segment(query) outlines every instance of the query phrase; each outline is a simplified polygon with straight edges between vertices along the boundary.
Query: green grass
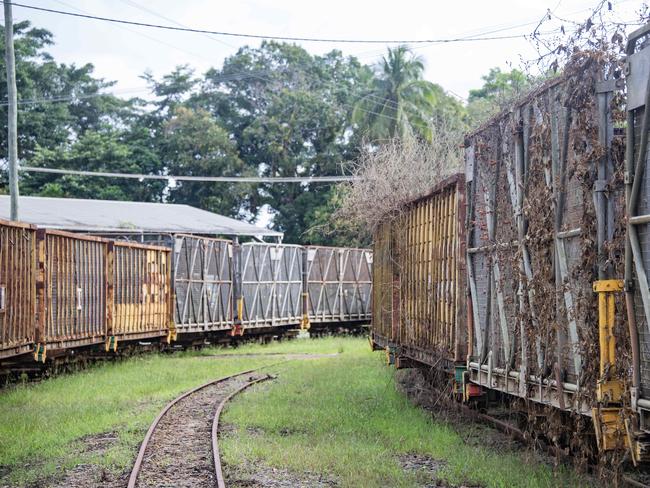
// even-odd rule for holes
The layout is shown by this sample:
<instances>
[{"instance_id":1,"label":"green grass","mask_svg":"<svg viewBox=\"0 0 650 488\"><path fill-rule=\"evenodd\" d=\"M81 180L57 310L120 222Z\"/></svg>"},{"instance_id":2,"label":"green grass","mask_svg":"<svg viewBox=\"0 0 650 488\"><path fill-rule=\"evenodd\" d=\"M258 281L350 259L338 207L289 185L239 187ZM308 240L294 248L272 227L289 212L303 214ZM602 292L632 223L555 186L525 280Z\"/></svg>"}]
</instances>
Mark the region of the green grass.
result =
<instances>
[{"instance_id":1,"label":"green grass","mask_svg":"<svg viewBox=\"0 0 650 488\"><path fill-rule=\"evenodd\" d=\"M262 463L300 473L318 473L333 477L344 487L418 487L417 474L404 472L397 459L401 454L418 453L447 463L439 473L440 477L454 484L471 483L492 487L576 486L580 481L564 469L554 470L531 453L497 452L493 449L464 444L458 433L447 425L434 421L426 412L411 405L407 399L395 390L394 370L382 365L383 356L369 352L367 342L357 339L344 342L344 354L337 357L290 363L281 367L279 377L273 382L260 385L234 400L225 413L224 421L237 427L236 431L226 436L221 443L222 455L227 463L239 464L245 459L253 466Z\"/></svg>"},{"instance_id":2,"label":"green grass","mask_svg":"<svg viewBox=\"0 0 650 488\"><path fill-rule=\"evenodd\" d=\"M314 353L326 354L343 353L348 348L353 347L358 349L358 345L361 339L357 338L328 336L316 339L302 339L275 341L264 345L252 343L245 343L237 347L215 347L202 349L199 353L203 355L220 354L228 355L231 354L277 354L284 353L288 354L297 353ZM364 343L368 344L367 339L363 339Z\"/></svg>"},{"instance_id":3,"label":"green grass","mask_svg":"<svg viewBox=\"0 0 650 488\"><path fill-rule=\"evenodd\" d=\"M336 357L295 361L272 367L280 375L275 381L264 383L238 397L226 410L224 421L239 426L237 436L225 436L222 446L225 461L232 464L247 460L293 471L319 473L336 478L342 486L357 487L390 486L403 487L416 486L416 474L405 473L397 463L396 457L405 453L422 453L447 463L439 475L452 483L471 482L487 486L575 486L577 481L564 471L555 472L532 455L502 452L466 445L455 431L445 424L433 421L427 413L413 406L395 389L394 370L382 365L383 355L370 352L366 338L331 338L277 342L265 346L245 345L238 348L212 348L196 352L167 355L149 355L120 362L98 365L80 373L0 390L0 485L22 486L44 480L78 464L94 464L116 473L129 470L139 445L150 423L166 402L180 393L209 380L235 372L280 361L278 356L210 359L205 354L260 353L339 353ZM85 438L111 432L117 439L99 453L88 448Z\"/></svg>"},{"instance_id":4,"label":"green grass","mask_svg":"<svg viewBox=\"0 0 650 488\"><path fill-rule=\"evenodd\" d=\"M82 372L46 380L40 383L16 386L0 392L0 484L22 485L60 472L60 467L69 468L81 463L94 463L111 470L121 471L129 467L150 423L168 401L182 392L207 381L239 371L277 362L278 358L253 358L225 360L211 360L190 354L176 355L149 355L120 362L98 365ZM83 439L89 436L116 431L118 440L99 456L84 447Z\"/></svg>"}]
</instances>

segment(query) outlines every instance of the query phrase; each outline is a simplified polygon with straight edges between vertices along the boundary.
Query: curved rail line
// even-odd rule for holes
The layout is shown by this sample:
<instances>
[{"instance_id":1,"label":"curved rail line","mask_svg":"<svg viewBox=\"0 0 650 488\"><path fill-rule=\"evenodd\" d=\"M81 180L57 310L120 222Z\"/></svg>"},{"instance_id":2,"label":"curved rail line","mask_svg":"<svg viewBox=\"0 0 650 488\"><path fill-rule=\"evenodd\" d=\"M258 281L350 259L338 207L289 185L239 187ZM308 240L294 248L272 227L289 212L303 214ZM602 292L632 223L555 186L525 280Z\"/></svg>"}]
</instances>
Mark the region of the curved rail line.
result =
<instances>
[{"instance_id":1,"label":"curved rail line","mask_svg":"<svg viewBox=\"0 0 650 488\"><path fill-rule=\"evenodd\" d=\"M212 448L215 472L218 488L226 488L225 481L222 470L222 466L220 458L218 440L218 429L220 416L225 405L229 400L249 387L260 382L270 379L272 377L268 376L260 378L248 382L229 394L228 396L221 401L215 413L212 424Z\"/></svg>"},{"instance_id":2,"label":"curved rail line","mask_svg":"<svg viewBox=\"0 0 650 488\"><path fill-rule=\"evenodd\" d=\"M137 483L138 476L141 470L144 456L155 431L163 417L168 413L171 408L184 399L199 391L204 389L212 385L219 384L243 375L253 373L265 368L284 363L288 361L282 361L239 372L207 382L180 395L168 403L161 411L151 424L144 438L133 466L129 479L128 488L135 488ZM215 472L220 488L225 487L221 465L218 454L218 443L216 439L216 430L218 426L219 417L226 402L237 394L256 383L270 379L270 375L246 383L225 397L220 403L213 419L212 432L212 445L213 451Z\"/></svg>"}]
</instances>

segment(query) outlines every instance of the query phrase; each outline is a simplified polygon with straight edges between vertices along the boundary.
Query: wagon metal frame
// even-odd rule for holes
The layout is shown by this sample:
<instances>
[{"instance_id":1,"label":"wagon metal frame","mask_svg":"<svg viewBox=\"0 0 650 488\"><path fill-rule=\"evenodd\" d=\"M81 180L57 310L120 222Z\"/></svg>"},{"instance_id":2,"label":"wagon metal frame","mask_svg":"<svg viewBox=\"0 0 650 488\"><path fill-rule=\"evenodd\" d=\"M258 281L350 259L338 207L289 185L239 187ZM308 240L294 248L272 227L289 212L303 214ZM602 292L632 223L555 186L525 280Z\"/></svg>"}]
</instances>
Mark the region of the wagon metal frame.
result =
<instances>
[{"instance_id":1,"label":"wagon metal frame","mask_svg":"<svg viewBox=\"0 0 650 488\"><path fill-rule=\"evenodd\" d=\"M306 281L308 297L307 303L309 320L313 323L344 322L366 321L371 319L372 311L371 307L372 291L372 253L369 249L342 248L319 246L308 246L303 249L306 254Z\"/></svg>"},{"instance_id":2,"label":"wagon metal frame","mask_svg":"<svg viewBox=\"0 0 650 488\"><path fill-rule=\"evenodd\" d=\"M581 239L589 238L575 222L574 209L588 204L570 182L567 166L572 109L558 104L564 89L565 76L549 83L533 97L516 108L512 114L503 116L468 138L466 157L469 203L467 261L474 348L468 365L471 381L483 386L561 409L570 409L591 416L591 406L578 395L584 360L580 342L580 329L589 326L576 312L576 293L585 283L574 283L573 273L578 263L575 251ZM539 333L530 338L523 320L515 318L527 314L535 330L539 330L538 301L550 298L535 293L534 277L536 270L529 248L528 228L530 223L524 211L531 168L530 137L535 123L545 116L550 117L550 173L546 174L547 191L551 194L553 266L558 310L564 310L564 325L557 329L555 348L547 348ZM612 238L615 208L608 192L613 176L610 156L605 156L597 162L598 181L594 184L593 195L584 194L585 199L593 198L596 203L597 237L601 278L608 273L603 264L604 243ZM610 147L613 134L610 105L615 86L613 82L602 82L597 85L597 104L600 130L599 141L604 147ZM482 132L488 129L495 131L499 139L491 148L492 162L477 160ZM506 256L518 256L518 267L509 267ZM544 98L551 110L544 115L538 105ZM550 374L540 374L550 363L555 363ZM504 175L499 180L499 164ZM575 250L570 259L568 248ZM495 351L490 344L499 346ZM497 226L497 213L501 222Z\"/></svg>"},{"instance_id":3,"label":"wagon metal frame","mask_svg":"<svg viewBox=\"0 0 650 488\"><path fill-rule=\"evenodd\" d=\"M36 282L37 260L36 227L28 224L0 220L0 359L31 352L35 333L34 327L36 318Z\"/></svg>"},{"instance_id":4,"label":"wagon metal frame","mask_svg":"<svg viewBox=\"0 0 650 488\"><path fill-rule=\"evenodd\" d=\"M121 340L132 340L165 336L174 332L174 325L171 319L173 306L171 286L171 252L169 248L135 243L115 241L109 244L111 260L108 265L112 268L113 290L113 308L112 327L106 331L109 341L113 338ZM117 343L113 340L107 347L116 347Z\"/></svg>"},{"instance_id":5,"label":"wagon metal frame","mask_svg":"<svg viewBox=\"0 0 650 488\"><path fill-rule=\"evenodd\" d=\"M265 243L251 243L242 244L239 248L241 255L241 282L243 302L242 319L242 325L246 328L262 327L295 324L300 324L302 315L302 247L297 245Z\"/></svg>"},{"instance_id":6,"label":"wagon metal frame","mask_svg":"<svg viewBox=\"0 0 650 488\"><path fill-rule=\"evenodd\" d=\"M399 316L400 294L399 274L395 271L394 255L394 229L391 222L382 222L375 231L373 242L373 265L372 276L373 282L371 336L372 343L380 348L396 348L399 342Z\"/></svg>"},{"instance_id":7,"label":"wagon metal frame","mask_svg":"<svg viewBox=\"0 0 650 488\"><path fill-rule=\"evenodd\" d=\"M233 243L228 240L202 237L180 234L175 236L173 267L173 280L175 287L175 321L177 331L182 333L224 330L230 329L234 325L233 310Z\"/></svg>"},{"instance_id":8,"label":"wagon metal frame","mask_svg":"<svg viewBox=\"0 0 650 488\"><path fill-rule=\"evenodd\" d=\"M98 237L77 234L55 230L40 229L36 232L38 236L37 323L35 341L35 355L37 360L44 360L46 349L57 350L100 343L104 342L106 331L112 327L112 273L109 266L109 241Z\"/></svg>"},{"instance_id":9,"label":"wagon metal frame","mask_svg":"<svg viewBox=\"0 0 650 488\"><path fill-rule=\"evenodd\" d=\"M631 405L639 414L639 429L650 433L650 288L648 282L648 255L650 255L650 208L647 202L650 191L648 184L650 180L647 168L648 134L650 125L650 47L641 45L637 51L638 42L650 34L650 23L630 34L626 50L627 95L626 192L628 218L625 263L625 283L629 330L632 349L632 366Z\"/></svg>"}]
</instances>

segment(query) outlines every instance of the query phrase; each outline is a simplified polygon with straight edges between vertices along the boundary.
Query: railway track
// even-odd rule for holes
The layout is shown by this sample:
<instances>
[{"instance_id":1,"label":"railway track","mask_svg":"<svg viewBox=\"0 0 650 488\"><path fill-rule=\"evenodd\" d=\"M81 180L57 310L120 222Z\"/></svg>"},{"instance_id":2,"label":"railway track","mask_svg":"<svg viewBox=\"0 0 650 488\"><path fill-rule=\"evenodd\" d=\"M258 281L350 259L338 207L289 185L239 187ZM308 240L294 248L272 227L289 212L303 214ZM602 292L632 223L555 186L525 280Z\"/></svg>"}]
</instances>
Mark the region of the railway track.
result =
<instances>
[{"instance_id":1,"label":"railway track","mask_svg":"<svg viewBox=\"0 0 650 488\"><path fill-rule=\"evenodd\" d=\"M234 396L255 384L273 378L260 370L286 362L282 361L258 368L244 371L211 381L184 393L168 403L151 424L142 443L134 464L128 483L128 488L161 487L225 487L219 453L218 439L219 417L226 403Z\"/></svg>"}]
</instances>

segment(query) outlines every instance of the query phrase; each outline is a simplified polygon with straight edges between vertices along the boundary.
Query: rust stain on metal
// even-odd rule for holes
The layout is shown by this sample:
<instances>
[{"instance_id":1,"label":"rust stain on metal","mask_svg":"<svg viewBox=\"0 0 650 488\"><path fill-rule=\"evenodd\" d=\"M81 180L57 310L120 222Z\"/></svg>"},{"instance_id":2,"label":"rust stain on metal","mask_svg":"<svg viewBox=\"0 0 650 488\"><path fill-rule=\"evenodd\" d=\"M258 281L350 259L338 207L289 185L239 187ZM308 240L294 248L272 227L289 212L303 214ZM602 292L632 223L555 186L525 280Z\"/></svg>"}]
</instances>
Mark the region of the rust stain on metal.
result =
<instances>
[{"instance_id":1,"label":"rust stain on metal","mask_svg":"<svg viewBox=\"0 0 650 488\"><path fill-rule=\"evenodd\" d=\"M464 178L461 173L445 179L428 194L407 205L399 216L382 224L377 230L374 248L374 271L373 331L378 341L398 345L405 355L429 364L437 362L441 358L452 361L462 361L466 358L465 275L465 252L464 223L465 215Z\"/></svg>"},{"instance_id":2,"label":"rust stain on metal","mask_svg":"<svg viewBox=\"0 0 650 488\"><path fill-rule=\"evenodd\" d=\"M0 358L29 351L35 338L36 302L37 250L35 227L30 225L0 220Z\"/></svg>"}]
</instances>

